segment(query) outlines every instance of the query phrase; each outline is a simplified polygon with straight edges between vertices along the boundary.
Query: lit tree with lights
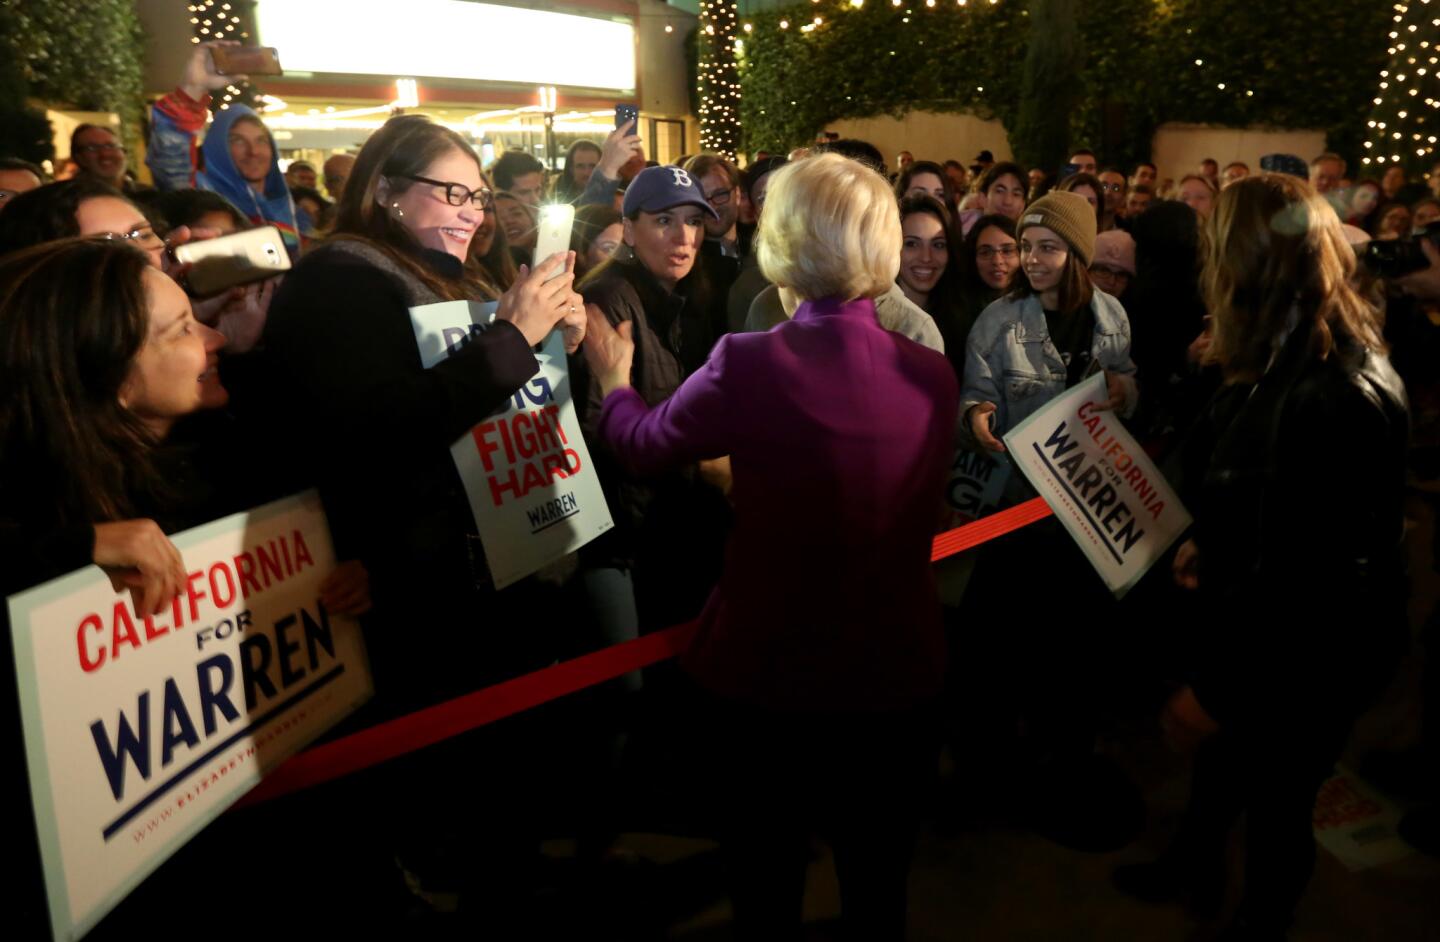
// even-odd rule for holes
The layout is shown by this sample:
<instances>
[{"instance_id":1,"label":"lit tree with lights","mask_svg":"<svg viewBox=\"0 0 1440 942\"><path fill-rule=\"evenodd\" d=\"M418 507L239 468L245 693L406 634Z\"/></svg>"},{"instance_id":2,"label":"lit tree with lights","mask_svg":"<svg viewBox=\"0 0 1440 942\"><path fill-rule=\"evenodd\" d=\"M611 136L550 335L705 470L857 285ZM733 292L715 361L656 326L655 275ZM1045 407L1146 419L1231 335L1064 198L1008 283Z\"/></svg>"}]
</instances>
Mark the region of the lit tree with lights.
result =
<instances>
[{"instance_id":1,"label":"lit tree with lights","mask_svg":"<svg viewBox=\"0 0 1440 942\"><path fill-rule=\"evenodd\" d=\"M1409 174L1428 169L1436 160L1436 144L1440 137L1440 83L1437 79L1437 70L1440 66L1440 0L1397 0L1389 34L1389 63L1381 72L1367 129L1363 162L1367 167L1381 171L1398 164Z\"/></svg>"},{"instance_id":2,"label":"lit tree with lights","mask_svg":"<svg viewBox=\"0 0 1440 942\"><path fill-rule=\"evenodd\" d=\"M192 27L192 43L213 40L234 40L245 42L250 39L250 33L244 22L249 16L253 3L242 0L193 0L187 6ZM258 92L249 81L242 81L228 86L212 99L211 110L224 110L231 104L242 104L259 111Z\"/></svg>"},{"instance_id":3,"label":"lit tree with lights","mask_svg":"<svg viewBox=\"0 0 1440 942\"><path fill-rule=\"evenodd\" d=\"M719 153L734 160L740 143L739 109L741 96L739 75L736 65L736 45L739 40L735 0L699 0L699 100L700 140L702 150Z\"/></svg>"}]
</instances>

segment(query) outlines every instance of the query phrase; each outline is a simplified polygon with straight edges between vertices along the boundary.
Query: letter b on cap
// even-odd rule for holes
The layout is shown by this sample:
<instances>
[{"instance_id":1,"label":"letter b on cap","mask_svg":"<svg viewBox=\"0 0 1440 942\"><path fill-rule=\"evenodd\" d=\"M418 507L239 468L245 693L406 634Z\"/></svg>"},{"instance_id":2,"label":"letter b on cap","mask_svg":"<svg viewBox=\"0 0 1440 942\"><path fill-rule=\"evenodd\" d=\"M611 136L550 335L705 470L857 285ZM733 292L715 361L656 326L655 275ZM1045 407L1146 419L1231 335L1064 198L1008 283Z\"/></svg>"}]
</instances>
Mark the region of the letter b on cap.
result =
<instances>
[{"instance_id":1,"label":"letter b on cap","mask_svg":"<svg viewBox=\"0 0 1440 942\"><path fill-rule=\"evenodd\" d=\"M675 186L686 187L692 186L692 180L687 171L682 168L676 167L671 168L673 176L673 183Z\"/></svg>"}]
</instances>

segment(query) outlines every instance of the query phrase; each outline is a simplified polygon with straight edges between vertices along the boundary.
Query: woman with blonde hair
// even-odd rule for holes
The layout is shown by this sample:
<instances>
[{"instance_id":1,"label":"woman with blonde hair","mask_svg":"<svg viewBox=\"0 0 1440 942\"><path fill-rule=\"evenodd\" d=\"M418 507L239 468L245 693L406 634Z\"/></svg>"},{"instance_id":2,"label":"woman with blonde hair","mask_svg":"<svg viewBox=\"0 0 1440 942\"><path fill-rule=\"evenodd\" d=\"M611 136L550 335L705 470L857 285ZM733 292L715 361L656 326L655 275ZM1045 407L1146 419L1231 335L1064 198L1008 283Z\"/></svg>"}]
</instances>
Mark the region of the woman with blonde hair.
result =
<instances>
[{"instance_id":1,"label":"woman with blonde hair","mask_svg":"<svg viewBox=\"0 0 1440 942\"><path fill-rule=\"evenodd\" d=\"M1246 847L1244 896L1229 938L1282 939L1314 867L1311 815L1317 792L1337 762L1354 719L1385 686L1407 642L1402 546L1408 412L1403 385L1386 358L1379 311L1351 286L1356 263L1334 212L1306 181L1286 175L1264 174L1239 181L1220 193L1208 227L1203 285L1213 319L1210 352L1226 379L1186 446L1195 485L1185 489L1197 526L1176 556L1175 577L1204 605L1206 632L1187 685L1171 698L1162 721L1174 742L1197 749L1191 800L1179 837L1159 862L1122 868L1115 876L1122 888L1149 900L1194 893L1200 903L1219 906L1229 829L1244 812ZM1317 465L1317 445L1342 442L1346 453L1362 456L1339 481ZM1326 511L1343 495L1343 511Z\"/></svg>"},{"instance_id":2,"label":"woman with blonde hair","mask_svg":"<svg viewBox=\"0 0 1440 942\"><path fill-rule=\"evenodd\" d=\"M901 230L893 193L875 171L835 153L802 159L773 173L757 239L762 271L798 307L791 319L764 333L729 334L670 398L652 408L628 385L633 348L627 323L617 332L597 310L591 314L586 356L605 394L598 436L626 468L645 474L728 454L732 464L735 519L720 583L704 610L682 666L697 687L696 737L705 743L726 813L721 840L731 867L737 930L743 938L787 938L799 932L809 830L817 826L833 841L844 919L854 938L900 941L905 933L906 876L917 823L915 799L935 765L930 706L941 690L945 647L928 556L956 419L957 383L944 357L878 325L873 299L892 285L899 267Z\"/></svg>"}]
</instances>

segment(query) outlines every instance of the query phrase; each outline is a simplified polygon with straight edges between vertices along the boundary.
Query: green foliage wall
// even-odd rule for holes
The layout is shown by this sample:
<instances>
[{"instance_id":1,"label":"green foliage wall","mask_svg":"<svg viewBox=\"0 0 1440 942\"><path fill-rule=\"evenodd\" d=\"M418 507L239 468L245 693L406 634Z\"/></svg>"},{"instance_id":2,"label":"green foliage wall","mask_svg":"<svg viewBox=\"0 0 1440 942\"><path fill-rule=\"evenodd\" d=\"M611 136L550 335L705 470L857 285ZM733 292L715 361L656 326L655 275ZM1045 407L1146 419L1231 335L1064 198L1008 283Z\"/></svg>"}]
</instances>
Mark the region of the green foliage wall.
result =
<instances>
[{"instance_id":1,"label":"green foliage wall","mask_svg":"<svg viewBox=\"0 0 1440 942\"><path fill-rule=\"evenodd\" d=\"M1324 129L1341 152L1356 155L1376 76L1385 63L1392 3L1381 0L1108 0L1076 3L1080 67L1068 123L1071 146L1092 145L1108 159L1129 162L1146 157L1155 125L1166 121ZM907 110L968 111L1017 127L1031 10L1042 0L969 0L963 8L951 0L927 8L922 0L905 0L899 8L884 0L868 0L857 10L845 0L807 2L749 17L754 29L744 37L742 121L748 150L780 150L806 142L833 120L887 114L901 117ZM823 23L808 33L799 30L817 15Z\"/></svg>"},{"instance_id":2,"label":"green foliage wall","mask_svg":"<svg viewBox=\"0 0 1440 942\"><path fill-rule=\"evenodd\" d=\"M1080 96L1075 0L1033 0L1029 43L1023 69L1021 96L1015 122L1008 126L1010 142L1017 161L1028 167L1055 167L1064 162L1069 144L1068 122L1056 119L1056 114L1070 114Z\"/></svg>"},{"instance_id":3,"label":"green foliage wall","mask_svg":"<svg viewBox=\"0 0 1440 942\"><path fill-rule=\"evenodd\" d=\"M8 27L0 37L0 54L18 61L32 97L83 110L112 111L121 115L126 139L133 142L138 135L143 104L142 69L143 36L132 0L6 0Z\"/></svg>"},{"instance_id":4,"label":"green foliage wall","mask_svg":"<svg viewBox=\"0 0 1440 942\"><path fill-rule=\"evenodd\" d=\"M52 142L53 130L45 115L28 103L29 87L19 60L9 53L9 39L19 33L16 18L7 5L0 3L0 60L0 156L18 157L38 163L54 156L54 150Z\"/></svg>"}]
</instances>

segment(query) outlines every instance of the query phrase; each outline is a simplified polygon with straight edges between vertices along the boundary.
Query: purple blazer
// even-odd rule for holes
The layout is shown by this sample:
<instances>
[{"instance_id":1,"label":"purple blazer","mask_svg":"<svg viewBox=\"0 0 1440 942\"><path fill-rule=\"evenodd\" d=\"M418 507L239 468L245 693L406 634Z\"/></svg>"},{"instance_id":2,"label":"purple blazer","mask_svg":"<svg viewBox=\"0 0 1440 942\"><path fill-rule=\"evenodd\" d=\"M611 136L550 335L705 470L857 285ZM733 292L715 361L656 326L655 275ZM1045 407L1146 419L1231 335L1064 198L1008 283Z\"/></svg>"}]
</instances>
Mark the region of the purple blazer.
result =
<instances>
[{"instance_id":1,"label":"purple blazer","mask_svg":"<svg viewBox=\"0 0 1440 942\"><path fill-rule=\"evenodd\" d=\"M722 696L774 709L814 711L874 711L904 708L940 693L945 650L929 555L953 447L958 387L946 358L878 325L871 300L802 303L793 319L765 333L729 334L716 345L706 365L688 378L672 397L651 410L633 389L617 390L603 400L599 435L623 465L639 475L728 454L732 459L735 518L722 578L701 615L698 636L681 663L701 685Z\"/></svg>"}]
</instances>

